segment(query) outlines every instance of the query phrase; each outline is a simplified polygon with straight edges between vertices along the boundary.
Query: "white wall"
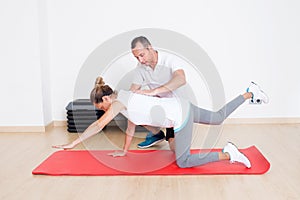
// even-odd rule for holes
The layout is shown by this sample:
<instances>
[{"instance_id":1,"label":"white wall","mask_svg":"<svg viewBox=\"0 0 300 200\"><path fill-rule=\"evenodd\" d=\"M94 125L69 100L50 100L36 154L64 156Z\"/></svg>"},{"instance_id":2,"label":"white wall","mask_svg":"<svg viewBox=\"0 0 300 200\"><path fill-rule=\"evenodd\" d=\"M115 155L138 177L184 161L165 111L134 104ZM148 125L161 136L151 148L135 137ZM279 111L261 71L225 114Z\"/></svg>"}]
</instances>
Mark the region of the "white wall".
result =
<instances>
[{"instance_id":1,"label":"white wall","mask_svg":"<svg viewBox=\"0 0 300 200\"><path fill-rule=\"evenodd\" d=\"M38 17L37 1L35 0L22 1L18 0L11 1L0 1L0 22L1 26L0 41L0 89L1 93L0 114L0 126L37 126L44 125L42 94L40 58L40 45L39 40Z\"/></svg>"},{"instance_id":2,"label":"white wall","mask_svg":"<svg viewBox=\"0 0 300 200\"><path fill-rule=\"evenodd\" d=\"M43 0L43 1L38 0L37 6L38 10L38 22L39 34L40 56L41 79L42 89L42 95L43 109L44 125L50 124L52 120L53 122L52 109L52 94L51 81L52 83L51 77L50 62L51 64L50 55L49 33L48 24L48 13L47 2Z\"/></svg>"},{"instance_id":3,"label":"white wall","mask_svg":"<svg viewBox=\"0 0 300 200\"><path fill-rule=\"evenodd\" d=\"M268 93L271 99L270 104L262 106L253 106L247 105L240 108L232 117L300 117L300 111L299 100L300 82L297 77L297 67L300 63L296 56L299 51L299 45L300 20L297 11L300 7L300 3L295 1L196 1L187 3L183 1L151 1L151 4L144 5L139 1L104 1L72 1L72 5L67 1L49 1L51 39L53 60L52 67L55 82L53 86L54 96L66 95L62 98L54 99L54 119L64 119L63 108L72 97L75 78L79 71L81 66L90 53L105 41L118 34L135 29L151 27L156 28L169 29L184 34L203 47L214 62L222 78L228 101L248 86L249 81L253 80L261 84Z\"/></svg>"},{"instance_id":4,"label":"white wall","mask_svg":"<svg viewBox=\"0 0 300 200\"><path fill-rule=\"evenodd\" d=\"M269 105L259 106L251 106L246 104L234 113L233 117L243 118L272 117L300 117L300 83L297 72L300 62L298 58L300 36L300 2L295 0L235 1L196 1L190 2L169 0L144 3L136 0L130 1L66 0L62 1L57 0L27 1L15 0L0 3L0 20L2 27L0 40L1 66L1 104L0 125L36 125L45 124L52 120L65 120L65 107L73 98L75 83L81 67L90 53L105 41L121 33L141 28L159 28L172 30L185 35L199 44L208 54L216 65L222 79L227 100L231 99L237 94L245 90L251 80L257 81L268 93L271 99ZM206 101L202 104L200 100L200 106L206 106Z\"/></svg>"}]
</instances>

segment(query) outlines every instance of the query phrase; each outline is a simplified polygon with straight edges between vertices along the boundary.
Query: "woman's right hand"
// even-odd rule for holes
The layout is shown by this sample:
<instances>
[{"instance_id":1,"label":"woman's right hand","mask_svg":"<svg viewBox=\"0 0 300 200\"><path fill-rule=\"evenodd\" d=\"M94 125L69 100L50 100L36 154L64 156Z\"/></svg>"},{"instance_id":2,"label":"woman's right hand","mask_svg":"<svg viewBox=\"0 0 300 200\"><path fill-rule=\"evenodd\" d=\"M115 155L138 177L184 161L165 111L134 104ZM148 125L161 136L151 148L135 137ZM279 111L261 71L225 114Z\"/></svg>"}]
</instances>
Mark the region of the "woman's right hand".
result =
<instances>
[{"instance_id":1,"label":"woman's right hand","mask_svg":"<svg viewBox=\"0 0 300 200\"><path fill-rule=\"evenodd\" d=\"M56 145L52 146L52 148L63 149L65 150L74 148L75 145L72 143L68 144L60 145Z\"/></svg>"},{"instance_id":2,"label":"woman's right hand","mask_svg":"<svg viewBox=\"0 0 300 200\"><path fill-rule=\"evenodd\" d=\"M123 151L117 151L110 153L106 154L111 156L114 157L121 157L126 156L126 152L122 150Z\"/></svg>"}]
</instances>

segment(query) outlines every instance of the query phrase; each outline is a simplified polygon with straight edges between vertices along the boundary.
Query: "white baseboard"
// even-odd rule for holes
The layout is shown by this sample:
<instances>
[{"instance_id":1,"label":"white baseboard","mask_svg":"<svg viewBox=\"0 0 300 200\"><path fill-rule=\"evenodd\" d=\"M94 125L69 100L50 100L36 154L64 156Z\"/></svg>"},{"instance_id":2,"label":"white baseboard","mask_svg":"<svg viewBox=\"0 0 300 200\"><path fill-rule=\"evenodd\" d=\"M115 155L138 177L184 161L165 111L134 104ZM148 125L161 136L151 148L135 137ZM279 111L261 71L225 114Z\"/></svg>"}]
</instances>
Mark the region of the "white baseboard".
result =
<instances>
[{"instance_id":1,"label":"white baseboard","mask_svg":"<svg viewBox=\"0 0 300 200\"><path fill-rule=\"evenodd\" d=\"M224 124L232 125L247 124L300 124L300 118L229 118L225 120ZM57 121L52 121L52 122L45 126L0 126L0 132L4 133L4 132L8 133L15 132L45 132L51 128L54 127L66 127L67 125L67 121L65 120L59 121L55 120ZM116 123L114 123L110 125L114 125Z\"/></svg>"},{"instance_id":2,"label":"white baseboard","mask_svg":"<svg viewBox=\"0 0 300 200\"><path fill-rule=\"evenodd\" d=\"M28 133L36 133L40 132L43 133L45 132L54 126L54 122L50 122L48 125L44 126L0 126L0 133L11 133L15 132Z\"/></svg>"},{"instance_id":3,"label":"white baseboard","mask_svg":"<svg viewBox=\"0 0 300 200\"><path fill-rule=\"evenodd\" d=\"M53 121L53 126L58 127L63 126L67 126L67 121L66 120L62 121L64 120L60 121Z\"/></svg>"},{"instance_id":4,"label":"white baseboard","mask_svg":"<svg viewBox=\"0 0 300 200\"><path fill-rule=\"evenodd\" d=\"M0 126L0 132L5 133L22 132L26 133L33 132L45 132L46 130L45 131L45 126Z\"/></svg>"},{"instance_id":5,"label":"white baseboard","mask_svg":"<svg viewBox=\"0 0 300 200\"><path fill-rule=\"evenodd\" d=\"M224 124L264 124L300 124L300 118L229 118L224 121ZM54 121L54 126L67 126L67 121ZM116 122L112 121L109 125L114 126L116 126Z\"/></svg>"},{"instance_id":6,"label":"white baseboard","mask_svg":"<svg viewBox=\"0 0 300 200\"><path fill-rule=\"evenodd\" d=\"M229 118L225 120L224 124L260 124L299 124L300 122L300 118Z\"/></svg>"}]
</instances>

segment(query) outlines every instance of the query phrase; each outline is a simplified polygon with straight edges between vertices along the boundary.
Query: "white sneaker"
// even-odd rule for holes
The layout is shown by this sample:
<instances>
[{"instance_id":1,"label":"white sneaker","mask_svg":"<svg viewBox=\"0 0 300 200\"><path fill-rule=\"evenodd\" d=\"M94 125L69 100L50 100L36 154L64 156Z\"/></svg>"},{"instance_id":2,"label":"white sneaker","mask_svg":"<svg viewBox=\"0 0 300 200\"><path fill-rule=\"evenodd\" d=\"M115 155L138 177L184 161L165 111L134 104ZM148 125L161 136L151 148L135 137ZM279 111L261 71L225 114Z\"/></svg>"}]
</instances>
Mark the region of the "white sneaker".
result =
<instances>
[{"instance_id":1,"label":"white sneaker","mask_svg":"<svg viewBox=\"0 0 300 200\"><path fill-rule=\"evenodd\" d=\"M261 102L261 101L265 103L268 103L269 101L269 99L265 92L261 90L259 85L253 82L251 82L249 87L247 88L247 92L251 92L253 95L252 99L250 101L253 103L260 104Z\"/></svg>"},{"instance_id":2,"label":"white sneaker","mask_svg":"<svg viewBox=\"0 0 300 200\"><path fill-rule=\"evenodd\" d=\"M243 163L247 168L251 168L251 164L248 158L242 153L238 150L238 148L232 143L230 142L224 147L223 152L224 153L228 153L230 156L230 161L231 163L238 162Z\"/></svg>"}]
</instances>

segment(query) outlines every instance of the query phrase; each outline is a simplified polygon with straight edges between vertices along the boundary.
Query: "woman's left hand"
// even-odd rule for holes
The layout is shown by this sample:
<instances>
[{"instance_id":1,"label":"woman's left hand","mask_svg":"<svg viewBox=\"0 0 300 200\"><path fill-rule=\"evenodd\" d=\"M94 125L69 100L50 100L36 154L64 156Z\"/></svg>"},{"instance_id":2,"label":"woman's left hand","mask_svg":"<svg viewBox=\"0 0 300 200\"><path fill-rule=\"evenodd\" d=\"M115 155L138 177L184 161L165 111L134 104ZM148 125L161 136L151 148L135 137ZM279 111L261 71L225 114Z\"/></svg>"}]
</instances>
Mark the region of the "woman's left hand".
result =
<instances>
[{"instance_id":1,"label":"woman's left hand","mask_svg":"<svg viewBox=\"0 0 300 200\"><path fill-rule=\"evenodd\" d=\"M74 144L72 143L68 144L60 145L56 145L52 146L52 148L63 149L65 150L74 148Z\"/></svg>"}]
</instances>

